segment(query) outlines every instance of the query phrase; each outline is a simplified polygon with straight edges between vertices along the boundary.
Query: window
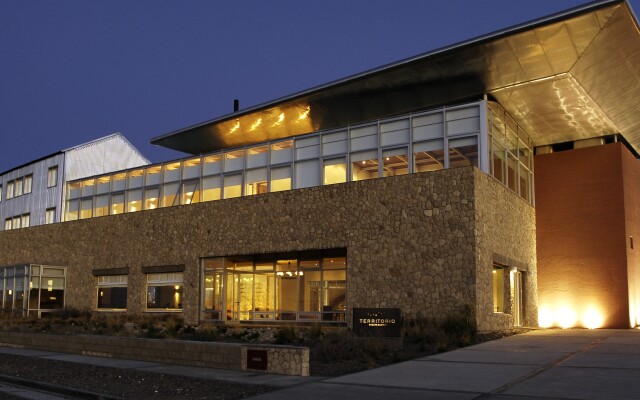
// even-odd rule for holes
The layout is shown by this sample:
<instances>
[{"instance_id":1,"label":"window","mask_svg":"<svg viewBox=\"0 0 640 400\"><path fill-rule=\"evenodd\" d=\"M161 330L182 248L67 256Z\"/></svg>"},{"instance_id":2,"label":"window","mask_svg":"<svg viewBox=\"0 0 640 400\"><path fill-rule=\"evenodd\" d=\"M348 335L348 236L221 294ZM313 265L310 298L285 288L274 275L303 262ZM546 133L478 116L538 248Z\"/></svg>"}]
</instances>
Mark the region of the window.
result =
<instances>
[{"instance_id":1,"label":"window","mask_svg":"<svg viewBox=\"0 0 640 400\"><path fill-rule=\"evenodd\" d=\"M14 196L17 197L22 195L23 193L23 179L21 178L15 180Z\"/></svg>"},{"instance_id":2,"label":"window","mask_svg":"<svg viewBox=\"0 0 640 400\"><path fill-rule=\"evenodd\" d=\"M127 287L128 279L127 275L113 275L111 276L98 276L98 285L97 308L100 309L127 309Z\"/></svg>"},{"instance_id":3,"label":"window","mask_svg":"<svg viewBox=\"0 0 640 400\"><path fill-rule=\"evenodd\" d=\"M14 182L9 182L7 183L7 187L6 198L9 199L10 199L14 197Z\"/></svg>"},{"instance_id":4,"label":"window","mask_svg":"<svg viewBox=\"0 0 640 400\"><path fill-rule=\"evenodd\" d=\"M158 207L159 195L159 188L148 188L150 189L145 189L144 196L144 209L147 210L155 209Z\"/></svg>"},{"instance_id":5,"label":"window","mask_svg":"<svg viewBox=\"0 0 640 400\"><path fill-rule=\"evenodd\" d=\"M284 254L271 254L210 258L203 260L204 288L202 310L202 318L234 321L261 320L308 321L344 323L346 306L346 253L344 249L318 250Z\"/></svg>"},{"instance_id":6,"label":"window","mask_svg":"<svg viewBox=\"0 0 640 400\"><path fill-rule=\"evenodd\" d=\"M153 273L147 275L147 310L182 310L183 283L183 272L171 272L169 273Z\"/></svg>"},{"instance_id":7,"label":"window","mask_svg":"<svg viewBox=\"0 0 640 400\"><path fill-rule=\"evenodd\" d=\"M369 151L351 154L351 163L352 181L356 181L377 178L378 176L378 158L376 149Z\"/></svg>"},{"instance_id":8,"label":"window","mask_svg":"<svg viewBox=\"0 0 640 400\"><path fill-rule=\"evenodd\" d=\"M224 177L224 199L239 197L242 195L242 175L241 174L237 175L229 175Z\"/></svg>"},{"instance_id":9,"label":"window","mask_svg":"<svg viewBox=\"0 0 640 400\"><path fill-rule=\"evenodd\" d=\"M285 167L275 168L271 170L271 186L270 188L271 192L283 191L291 189L291 167L287 166Z\"/></svg>"},{"instance_id":10,"label":"window","mask_svg":"<svg viewBox=\"0 0 640 400\"><path fill-rule=\"evenodd\" d=\"M323 180L323 185L342 183L346 182L347 179L346 162L344 158L338 158L324 161Z\"/></svg>"},{"instance_id":11,"label":"window","mask_svg":"<svg viewBox=\"0 0 640 400\"><path fill-rule=\"evenodd\" d=\"M47 187L53 187L57 185L58 175L58 168L59 167L55 166L48 169L47 183Z\"/></svg>"},{"instance_id":12,"label":"window","mask_svg":"<svg viewBox=\"0 0 640 400\"><path fill-rule=\"evenodd\" d=\"M32 192L32 179L33 181L32 175L26 175L24 179L24 188L23 190L24 194L28 194Z\"/></svg>"},{"instance_id":13,"label":"window","mask_svg":"<svg viewBox=\"0 0 640 400\"><path fill-rule=\"evenodd\" d=\"M113 194L111 197L111 215L123 214L124 210L124 195L125 194L122 193L118 194Z\"/></svg>"},{"instance_id":14,"label":"window","mask_svg":"<svg viewBox=\"0 0 640 400\"><path fill-rule=\"evenodd\" d=\"M30 225L30 214L23 214L21 217L21 227L24 228L31 226Z\"/></svg>"},{"instance_id":15,"label":"window","mask_svg":"<svg viewBox=\"0 0 640 400\"><path fill-rule=\"evenodd\" d=\"M5 224L4 229L7 230L11 230L12 228L12 220L11 218L7 218L6 220L5 218Z\"/></svg>"},{"instance_id":16,"label":"window","mask_svg":"<svg viewBox=\"0 0 640 400\"><path fill-rule=\"evenodd\" d=\"M494 265L492 273L493 277L493 308L494 312L499 313L505 313L505 281L504 277L506 269L499 265Z\"/></svg>"},{"instance_id":17,"label":"window","mask_svg":"<svg viewBox=\"0 0 640 400\"><path fill-rule=\"evenodd\" d=\"M31 275L29 283L29 310L34 310L39 312L43 310L52 310L64 308L64 301L65 281L66 269L43 266L31 266Z\"/></svg>"},{"instance_id":18,"label":"window","mask_svg":"<svg viewBox=\"0 0 640 400\"><path fill-rule=\"evenodd\" d=\"M82 219L87 219L92 217L93 202L91 198L87 199L82 199L80 205L80 211L79 218Z\"/></svg>"},{"instance_id":19,"label":"window","mask_svg":"<svg viewBox=\"0 0 640 400\"><path fill-rule=\"evenodd\" d=\"M407 174L409 165L408 159L407 148L401 148L399 149L386 150L382 152L383 162L383 176L386 177L392 176L403 175Z\"/></svg>"},{"instance_id":20,"label":"window","mask_svg":"<svg viewBox=\"0 0 640 400\"><path fill-rule=\"evenodd\" d=\"M2 200L2 189L3 189L2 185L0 185L0 203Z\"/></svg>"},{"instance_id":21,"label":"window","mask_svg":"<svg viewBox=\"0 0 640 400\"><path fill-rule=\"evenodd\" d=\"M45 224L50 224L55 222L56 214L56 208L54 207L55 208L50 208L46 209L45 216Z\"/></svg>"},{"instance_id":22,"label":"window","mask_svg":"<svg viewBox=\"0 0 640 400\"><path fill-rule=\"evenodd\" d=\"M20 215L12 218L12 229L17 229L21 227L20 223L21 219Z\"/></svg>"},{"instance_id":23,"label":"window","mask_svg":"<svg viewBox=\"0 0 640 400\"><path fill-rule=\"evenodd\" d=\"M95 196L95 201L93 213L93 217L97 217L109 215L109 196L107 194Z\"/></svg>"}]
</instances>

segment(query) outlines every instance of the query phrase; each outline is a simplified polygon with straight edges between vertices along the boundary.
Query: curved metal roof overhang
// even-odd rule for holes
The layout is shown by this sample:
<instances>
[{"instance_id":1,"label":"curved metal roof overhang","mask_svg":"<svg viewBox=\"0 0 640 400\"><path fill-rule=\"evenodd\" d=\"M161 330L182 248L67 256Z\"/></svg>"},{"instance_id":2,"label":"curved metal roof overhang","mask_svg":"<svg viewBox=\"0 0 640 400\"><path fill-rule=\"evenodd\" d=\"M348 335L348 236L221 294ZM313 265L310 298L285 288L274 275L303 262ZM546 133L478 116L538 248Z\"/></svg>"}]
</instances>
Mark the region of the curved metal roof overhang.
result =
<instances>
[{"instance_id":1,"label":"curved metal roof overhang","mask_svg":"<svg viewBox=\"0 0 640 400\"><path fill-rule=\"evenodd\" d=\"M355 124L380 118L443 106L480 98L486 94L495 98L532 137L537 145L541 145L621 133L636 150L640 150L640 58L640 35L635 17L625 0L598 2L422 55L298 93L152 139L151 143L192 154L200 154L224 148L241 146Z\"/></svg>"}]
</instances>

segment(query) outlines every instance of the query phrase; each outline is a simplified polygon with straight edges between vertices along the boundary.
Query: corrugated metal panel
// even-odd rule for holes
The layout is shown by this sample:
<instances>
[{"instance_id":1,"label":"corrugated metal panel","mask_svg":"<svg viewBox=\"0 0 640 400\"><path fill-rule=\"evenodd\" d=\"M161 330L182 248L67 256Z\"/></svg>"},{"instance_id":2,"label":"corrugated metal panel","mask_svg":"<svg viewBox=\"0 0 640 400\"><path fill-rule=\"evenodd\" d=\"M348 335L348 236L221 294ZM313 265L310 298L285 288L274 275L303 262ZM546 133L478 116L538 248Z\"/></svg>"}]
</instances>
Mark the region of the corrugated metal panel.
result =
<instances>
[{"instance_id":1,"label":"corrugated metal panel","mask_svg":"<svg viewBox=\"0 0 640 400\"><path fill-rule=\"evenodd\" d=\"M2 202L0 202L0 230L4 230L5 219L29 213L30 215L30 226L41 225L45 223L45 215L46 209L56 207L56 221L60 221L61 211L61 202L63 186L63 177L61 172L64 168L64 154L58 154L49 158L43 159L33 163L11 171L0 177L3 193ZM32 174L32 192L10 199L6 199L6 194L7 182L23 177ZM47 187L49 168L58 166L58 181L56 185L52 187Z\"/></svg>"},{"instance_id":2,"label":"corrugated metal panel","mask_svg":"<svg viewBox=\"0 0 640 400\"><path fill-rule=\"evenodd\" d=\"M149 164L148 160L120 134L116 134L70 149L66 151L66 160L65 179L68 181L101 174L135 167Z\"/></svg>"}]
</instances>

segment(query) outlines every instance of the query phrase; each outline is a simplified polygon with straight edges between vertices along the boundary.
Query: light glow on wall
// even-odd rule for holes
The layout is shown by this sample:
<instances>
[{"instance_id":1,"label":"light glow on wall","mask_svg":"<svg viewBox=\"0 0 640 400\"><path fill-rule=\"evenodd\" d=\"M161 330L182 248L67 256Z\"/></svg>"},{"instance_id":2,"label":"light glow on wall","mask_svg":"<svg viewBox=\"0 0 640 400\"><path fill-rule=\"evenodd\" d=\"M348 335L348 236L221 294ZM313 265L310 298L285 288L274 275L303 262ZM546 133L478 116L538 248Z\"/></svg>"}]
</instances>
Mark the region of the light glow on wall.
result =
<instances>
[{"instance_id":1,"label":"light glow on wall","mask_svg":"<svg viewBox=\"0 0 640 400\"><path fill-rule=\"evenodd\" d=\"M543 328L559 327L565 329L580 327L591 329L601 328L604 323L604 313L597 307L592 305L585 307L565 304L555 307L544 306L540 307L538 318L539 326Z\"/></svg>"}]
</instances>

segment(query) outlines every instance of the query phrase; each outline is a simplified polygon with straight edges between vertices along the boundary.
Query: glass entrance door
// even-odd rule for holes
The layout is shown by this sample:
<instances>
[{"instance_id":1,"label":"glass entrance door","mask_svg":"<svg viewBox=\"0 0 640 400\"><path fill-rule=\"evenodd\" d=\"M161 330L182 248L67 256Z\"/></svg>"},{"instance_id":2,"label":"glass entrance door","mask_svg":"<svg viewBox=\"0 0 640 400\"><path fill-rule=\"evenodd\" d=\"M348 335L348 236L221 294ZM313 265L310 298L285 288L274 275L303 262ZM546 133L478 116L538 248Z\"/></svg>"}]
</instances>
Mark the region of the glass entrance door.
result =
<instances>
[{"instance_id":1,"label":"glass entrance door","mask_svg":"<svg viewBox=\"0 0 640 400\"><path fill-rule=\"evenodd\" d=\"M233 321L244 321L250 319L253 306L253 274L249 273L243 273L233 272L227 274L226 308L227 314L226 319Z\"/></svg>"}]
</instances>

